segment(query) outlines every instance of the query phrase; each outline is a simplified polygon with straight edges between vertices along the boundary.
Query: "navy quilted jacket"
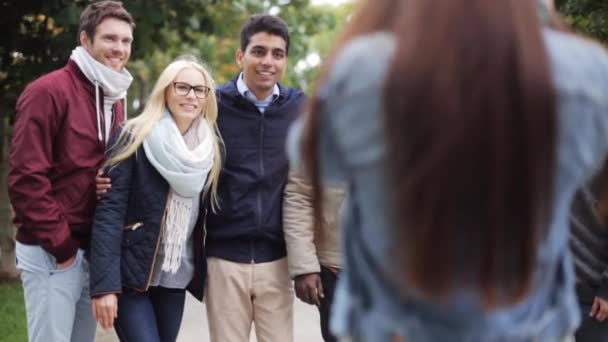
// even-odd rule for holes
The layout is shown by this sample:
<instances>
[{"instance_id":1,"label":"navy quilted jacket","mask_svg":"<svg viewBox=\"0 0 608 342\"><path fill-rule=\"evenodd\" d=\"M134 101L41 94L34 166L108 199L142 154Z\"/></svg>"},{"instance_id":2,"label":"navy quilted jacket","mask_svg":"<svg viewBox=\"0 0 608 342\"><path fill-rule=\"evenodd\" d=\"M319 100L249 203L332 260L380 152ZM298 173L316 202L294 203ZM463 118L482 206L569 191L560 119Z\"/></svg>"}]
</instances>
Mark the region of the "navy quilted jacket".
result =
<instances>
[{"instance_id":1,"label":"navy quilted jacket","mask_svg":"<svg viewBox=\"0 0 608 342\"><path fill-rule=\"evenodd\" d=\"M283 194L288 175L288 162L285 150L285 141L289 125L293 122L300 112L305 100L304 94L300 91L279 85L280 96L261 113L255 105L239 94L235 79L221 86L217 92L219 113L217 123L225 144L225 157L218 185L220 208L217 213L209 212L206 223L207 234L206 245L207 256L217 257L239 263L262 263L274 261L286 256L286 249L282 221Z\"/></svg>"},{"instance_id":2,"label":"navy quilted jacket","mask_svg":"<svg viewBox=\"0 0 608 342\"><path fill-rule=\"evenodd\" d=\"M123 287L145 292L149 285L156 256L160 246L161 230L169 188L168 184L148 160L142 146L137 152L117 165L106 170L113 186L108 193L100 199L97 205L92 230L91 247L90 292L92 297L110 293L121 293ZM206 269L204 254L204 244L203 221L200 216L194 232L195 273L187 289L202 301Z\"/></svg>"}]
</instances>

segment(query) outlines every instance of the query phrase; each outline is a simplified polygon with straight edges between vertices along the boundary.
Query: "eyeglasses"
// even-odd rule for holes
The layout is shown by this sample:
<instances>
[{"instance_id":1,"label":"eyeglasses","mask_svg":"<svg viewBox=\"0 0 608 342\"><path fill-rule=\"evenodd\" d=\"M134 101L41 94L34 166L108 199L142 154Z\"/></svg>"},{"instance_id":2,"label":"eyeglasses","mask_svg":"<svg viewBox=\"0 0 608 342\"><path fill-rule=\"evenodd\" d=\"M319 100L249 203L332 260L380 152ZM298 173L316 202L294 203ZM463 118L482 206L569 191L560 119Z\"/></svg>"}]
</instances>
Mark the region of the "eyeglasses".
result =
<instances>
[{"instance_id":1,"label":"eyeglasses","mask_svg":"<svg viewBox=\"0 0 608 342\"><path fill-rule=\"evenodd\" d=\"M205 99L208 95L210 91L210 88L206 86L193 86L189 84L182 82L173 82L174 91L177 95L184 96L188 96L188 95L192 89L196 98L201 99Z\"/></svg>"}]
</instances>

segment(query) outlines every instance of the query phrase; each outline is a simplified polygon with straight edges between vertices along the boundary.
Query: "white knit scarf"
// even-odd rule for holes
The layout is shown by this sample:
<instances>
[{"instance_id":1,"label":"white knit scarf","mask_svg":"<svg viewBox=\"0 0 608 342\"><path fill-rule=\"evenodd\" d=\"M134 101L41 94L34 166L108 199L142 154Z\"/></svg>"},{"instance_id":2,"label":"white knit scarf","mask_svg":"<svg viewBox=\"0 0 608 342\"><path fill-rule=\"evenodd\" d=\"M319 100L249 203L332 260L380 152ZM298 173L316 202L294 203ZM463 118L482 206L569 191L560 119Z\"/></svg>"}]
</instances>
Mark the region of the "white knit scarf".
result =
<instances>
[{"instance_id":1,"label":"white knit scarf","mask_svg":"<svg viewBox=\"0 0 608 342\"><path fill-rule=\"evenodd\" d=\"M181 263L182 252L187 240L188 230L192 213L192 204L195 197L200 195L213 164L214 152L214 135L206 120L202 119L195 120L185 136L181 134L170 113L165 113L144 141L143 146L147 157L150 162L170 185L170 191L165 222L164 245L164 258L161 270L176 273Z\"/></svg>"},{"instance_id":2,"label":"white knit scarf","mask_svg":"<svg viewBox=\"0 0 608 342\"><path fill-rule=\"evenodd\" d=\"M73 50L70 58L74 60L87 79L94 84L96 96L96 109L98 133L99 140L103 141L104 135L106 142L109 137L111 126L111 119L112 115L111 110L112 106L120 99L125 99L125 104L127 91L133 79L129 72L124 68L119 72L116 71L99 62L89 54L85 48L78 46ZM102 135L101 120L101 116L99 106L99 87L102 88L104 96L104 112L105 131ZM127 105L124 106L126 121L126 115Z\"/></svg>"}]
</instances>

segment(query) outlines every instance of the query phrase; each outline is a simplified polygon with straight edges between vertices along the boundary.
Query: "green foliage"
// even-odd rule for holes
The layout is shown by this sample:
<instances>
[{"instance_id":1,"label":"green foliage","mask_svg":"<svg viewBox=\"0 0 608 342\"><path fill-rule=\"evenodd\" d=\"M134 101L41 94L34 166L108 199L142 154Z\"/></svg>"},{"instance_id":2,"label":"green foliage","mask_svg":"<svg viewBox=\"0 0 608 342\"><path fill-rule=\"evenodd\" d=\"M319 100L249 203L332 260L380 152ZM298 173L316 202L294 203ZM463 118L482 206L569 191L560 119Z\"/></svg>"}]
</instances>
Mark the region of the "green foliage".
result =
<instances>
[{"instance_id":1,"label":"green foliage","mask_svg":"<svg viewBox=\"0 0 608 342\"><path fill-rule=\"evenodd\" d=\"M21 284L17 282L0 282L0 331L2 332L0 335L0 342L27 341L27 331L26 316L23 298L23 294Z\"/></svg>"},{"instance_id":2,"label":"green foliage","mask_svg":"<svg viewBox=\"0 0 608 342\"><path fill-rule=\"evenodd\" d=\"M565 15L568 22L575 30L608 44L608 1L602 0L559 0L555 2L558 10Z\"/></svg>"},{"instance_id":3,"label":"green foliage","mask_svg":"<svg viewBox=\"0 0 608 342\"><path fill-rule=\"evenodd\" d=\"M294 71L294 66L312 52L323 53L343 23L350 6L334 7L313 7L305 0L123 0L124 5L132 14L136 22L132 54L128 69L136 79L128 97L138 103L143 103L160 71L173 59L179 55L189 53L197 55L209 65L219 84L235 76L238 70L235 60L235 53L239 46L239 33L242 22L251 14L263 12L278 13L290 26L292 43L285 85L307 88L310 84L316 68L300 68L298 72ZM80 13L91 0L21 0L0 2L0 54L0 116L12 112L18 95L27 83L45 73L63 66L77 43L77 32Z\"/></svg>"},{"instance_id":4,"label":"green foliage","mask_svg":"<svg viewBox=\"0 0 608 342\"><path fill-rule=\"evenodd\" d=\"M4 112L14 106L14 100L21 90L24 84L36 76L63 65L67 56L75 44L78 18L79 13L78 2L70 1L47 1L21 0L18 5L5 1L0 3L0 29L3 33L0 37L0 93L2 97L0 111ZM54 13L53 17L46 15L46 13Z\"/></svg>"},{"instance_id":5,"label":"green foliage","mask_svg":"<svg viewBox=\"0 0 608 342\"><path fill-rule=\"evenodd\" d=\"M82 11L91 0L20 0L0 2L0 28L3 33L0 38L0 113L5 113L13 110L16 98L26 84L38 76L63 66L73 49L78 44L77 35L79 16ZM164 0L145 1L141 0L125 1L125 6L133 15L137 22L136 37L133 48L133 57L142 56L152 45L162 50L173 43L162 36L164 30L171 29L181 34L189 27L189 13L200 12L212 4L213 0L182 0L178 1Z\"/></svg>"},{"instance_id":6,"label":"green foliage","mask_svg":"<svg viewBox=\"0 0 608 342\"><path fill-rule=\"evenodd\" d=\"M286 76L282 83L286 85L308 90L317 68L313 66L298 68L294 67L312 53L322 54L326 51L331 41L344 23L351 8L351 5L319 7L311 6L308 0L269 0L265 1L251 0L239 0L237 1L213 1L213 5L200 12L194 13L189 20L192 25L179 32L170 28L161 33L163 40L172 42L169 46L150 45L146 48L147 53L130 64L129 69L137 81L133 86L131 93L137 95L139 104L143 104L152 84L164 66L180 54L189 53L199 56L210 68L219 85L236 76L239 70L234 57L241 44L239 34L242 23L251 15L257 13L272 13L277 14L286 21L290 29L291 42Z\"/></svg>"}]
</instances>

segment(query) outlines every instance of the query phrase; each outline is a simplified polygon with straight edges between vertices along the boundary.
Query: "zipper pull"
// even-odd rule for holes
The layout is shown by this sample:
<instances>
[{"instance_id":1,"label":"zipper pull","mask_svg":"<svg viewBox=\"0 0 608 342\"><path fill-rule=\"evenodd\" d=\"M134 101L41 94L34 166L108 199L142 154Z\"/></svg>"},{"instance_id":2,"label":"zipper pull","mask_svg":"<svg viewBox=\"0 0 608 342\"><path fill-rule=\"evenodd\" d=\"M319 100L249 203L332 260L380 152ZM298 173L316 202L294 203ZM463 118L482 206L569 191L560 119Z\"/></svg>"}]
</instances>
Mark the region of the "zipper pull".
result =
<instances>
[{"instance_id":1,"label":"zipper pull","mask_svg":"<svg viewBox=\"0 0 608 342\"><path fill-rule=\"evenodd\" d=\"M125 226L124 230L125 229L128 230L132 230L132 231L136 230L142 226L143 226L143 222L138 222L133 224Z\"/></svg>"}]
</instances>

